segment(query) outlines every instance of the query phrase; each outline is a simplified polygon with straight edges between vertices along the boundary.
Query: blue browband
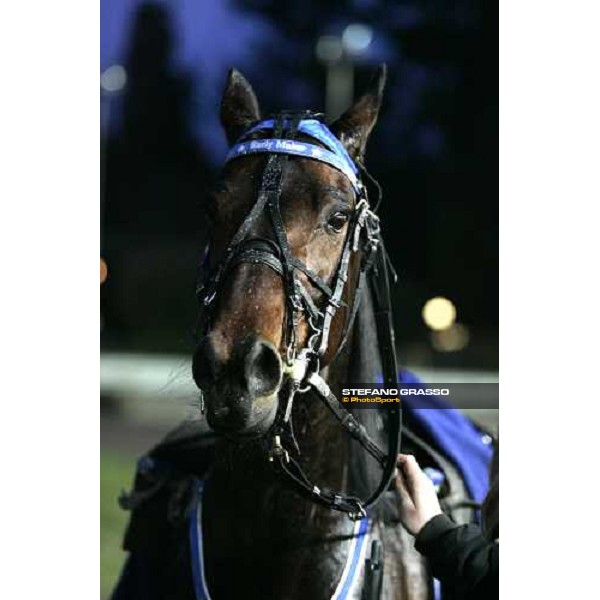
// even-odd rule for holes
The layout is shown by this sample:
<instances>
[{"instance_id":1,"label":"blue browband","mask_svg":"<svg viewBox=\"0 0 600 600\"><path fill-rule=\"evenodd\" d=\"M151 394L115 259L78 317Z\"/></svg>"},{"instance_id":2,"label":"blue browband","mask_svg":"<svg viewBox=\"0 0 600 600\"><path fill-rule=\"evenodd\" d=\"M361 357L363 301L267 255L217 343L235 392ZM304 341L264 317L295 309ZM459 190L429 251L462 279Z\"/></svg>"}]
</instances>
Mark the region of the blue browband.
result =
<instances>
[{"instance_id":1,"label":"blue browband","mask_svg":"<svg viewBox=\"0 0 600 600\"><path fill-rule=\"evenodd\" d=\"M361 188L358 168L342 144L323 122L313 118L308 118L300 121L298 131L324 145L326 148L302 141L270 138L253 140L246 140L247 137L254 133L265 130L273 129L274 119L268 119L261 121L248 130L230 150L226 158L226 163L236 158L250 154L273 153L293 155L316 160L328 164L341 172L348 178L356 192L360 194Z\"/></svg>"}]
</instances>

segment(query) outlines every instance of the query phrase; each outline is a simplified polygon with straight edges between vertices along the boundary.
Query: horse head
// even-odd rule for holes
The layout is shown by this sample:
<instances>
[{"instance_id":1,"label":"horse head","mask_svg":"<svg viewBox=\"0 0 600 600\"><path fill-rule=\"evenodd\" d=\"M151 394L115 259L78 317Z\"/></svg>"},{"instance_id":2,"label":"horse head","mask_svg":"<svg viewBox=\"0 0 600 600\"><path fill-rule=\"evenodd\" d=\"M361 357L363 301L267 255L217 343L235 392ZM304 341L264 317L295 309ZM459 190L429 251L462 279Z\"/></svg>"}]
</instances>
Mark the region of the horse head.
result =
<instances>
[{"instance_id":1,"label":"horse head","mask_svg":"<svg viewBox=\"0 0 600 600\"><path fill-rule=\"evenodd\" d=\"M228 268L219 273L218 290L211 305L209 322L194 354L193 376L204 396L209 424L214 430L231 435L262 435L272 425L278 408L280 391L290 366L290 329L293 333L295 352L306 348L315 330L308 311L290 304L290 289L295 278L305 291L303 301L322 311L325 291L335 279L352 227L359 197L349 178L331 165L305 156L286 156L276 192L278 209L285 242L277 231L277 218L266 207L250 217L260 193L265 191L265 170L272 155L244 153L227 162L209 201L210 235L209 271L216 272L225 261ZM355 164L362 166L367 140L377 120L386 76L385 67L381 67L369 90L328 128ZM221 104L221 121L231 146L245 138L248 142L276 136L263 129L252 133L250 129L262 120L259 105L252 87L237 70L229 73ZM359 264L358 252L350 256L339 309L332 314L326 347L321 349L319 360L320 368L327 366L335 355L343 338L358 278ZM235 261L234 240L243 226L244 260ZM300 142L308 140L300 129L294 139ZM303 268L289 268L290 255L299 264ZM311 139L313 146L326 147Z\"/></svg>"}]
</instances>

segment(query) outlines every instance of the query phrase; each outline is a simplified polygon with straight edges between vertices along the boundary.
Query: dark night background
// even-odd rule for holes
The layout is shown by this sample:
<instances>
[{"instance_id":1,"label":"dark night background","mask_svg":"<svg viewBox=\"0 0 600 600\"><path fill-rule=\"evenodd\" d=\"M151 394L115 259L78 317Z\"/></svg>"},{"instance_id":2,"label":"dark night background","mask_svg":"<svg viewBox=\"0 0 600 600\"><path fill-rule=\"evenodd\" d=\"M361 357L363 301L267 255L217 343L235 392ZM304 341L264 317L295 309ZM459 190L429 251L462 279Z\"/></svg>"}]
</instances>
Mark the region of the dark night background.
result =
<instances>
[{"instance_id":1,"label":"dark night background","mask_svg":"<svg viewBox=\"0 0 600 600\"><path fill-rule=\"evenodd\" d=\"M394 298L400 358L405 362L443 366L498 369L498 5L480 0L427 0L402 2L381 0L308 0L292 2L269 0L205 0L152 3L129 0L103 0L101 4L101 72L116 64L123 65L128 80L121 92L101 89L102 167L102 254L109 264L109 278L102 288L102 349L190 354L196 314L195 280L202 251L205 221L201 203L227 150L218 121L218 106L228 67L237 66L254 86L264 113L280 108L324 108L326 68L315 56L316 41L323 35L340 35L350 23L360 23L372 27L373 41L355 63L355 94L359 94L380 61L388 63L389 75L383 112L368 147L367 164L384 189L382 216L387 245L400 276ZM461 351L439 352L433 347L420 311L426 299L442 294L457 307L458 321L468 328L471 342Z\"/></svg>"}]
</instances>

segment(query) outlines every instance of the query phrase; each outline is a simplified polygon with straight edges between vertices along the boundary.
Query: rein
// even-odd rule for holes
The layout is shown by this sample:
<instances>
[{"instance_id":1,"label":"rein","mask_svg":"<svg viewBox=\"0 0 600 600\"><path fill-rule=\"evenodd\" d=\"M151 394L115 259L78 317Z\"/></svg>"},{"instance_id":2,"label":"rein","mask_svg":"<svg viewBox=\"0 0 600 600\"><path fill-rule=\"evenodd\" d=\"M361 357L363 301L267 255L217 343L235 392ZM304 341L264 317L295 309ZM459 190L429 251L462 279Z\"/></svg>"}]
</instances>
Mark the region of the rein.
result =
<instances>
[{"instance_id":1,"label":"rein","mask_svg":"<svg viewBox=\"0 0 600 600\"><path fill-rule=\"evenodd\" d=\"M282 112L251 127L232 147L226 159L226 163L246 155L264 154L268 156L256 202L229 244L224 258L197 291L209 326L211 312L227 274L240 263L264 264L282 277L286 300L284 377L277 414L269 435L268 458L302 495L323 506L346 513L354 520L366 517L366 509L375 504L388 488L394 474L401 435L401 408L392 405L387 409L388 451L384 451L371 438L364 427L337 399L319 373L321 357L327 352L332 321L341 306L352 254L360 251L361 259L360 272L353 305L346 323L338 353L349 337L365 287L370 285L374 300L376 325L385 386L397 386L396 358L390 296L390 262L384 247L377 216L370 206L363 177L375 182L365 168L352 160L344 147L317 115L309 112L295 113ZM332 280L329 284L292 254L281 214L280 201L284 169L290 156L297 156L323 162L343 173L352 184L356 197L341 255ZM314 485L281 441L290 444L299 452L293 431L291 416L295 396L313 389L345 430L382 466L383 471L379 486L366 501ZM276 239L249 237L252 226L267 212ZM303 313L311 330L305 347L299 348L298 321ZM323 298L318 307L299 277L300 271ZM264 130L272 134L267 139L247 139ZM317 143L297 140L299 133Z\"/></svg>"}]
</instances>

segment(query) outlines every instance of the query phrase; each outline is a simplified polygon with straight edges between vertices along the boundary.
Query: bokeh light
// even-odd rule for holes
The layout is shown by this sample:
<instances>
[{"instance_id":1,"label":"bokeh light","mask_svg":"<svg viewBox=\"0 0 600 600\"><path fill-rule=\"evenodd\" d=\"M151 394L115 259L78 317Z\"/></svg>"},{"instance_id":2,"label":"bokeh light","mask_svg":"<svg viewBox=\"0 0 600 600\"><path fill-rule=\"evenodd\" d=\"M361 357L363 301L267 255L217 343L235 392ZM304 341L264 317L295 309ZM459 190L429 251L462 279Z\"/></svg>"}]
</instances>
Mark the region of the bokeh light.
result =
<instances>
[{"instance_id":1,"label":"bokeh light","mask_svg":"<svg viewBox=\"0 0 600 600\"><path fill-rule=\"evenodd\" d=\"M338 37L329 35L323 35L318 40L316 46L316 55L319 60L323 62L330 63L339 61L343 55L343 49L341 40Z\"/></svg>"},{"instance_id":2,"label":"bokeh light","mask_svg":"<svg viewBox=\"0 0 600 600\"><path fill-rule=\"evenodd\" d=\"M100 258L100 284L104 283L106 279L108 274L108 270L107 265L104 259Z\"/></svg>"},{"instance_id":3,"label":"bokeh light","mask_svg":"<svg viewBox=\"0 0 600 600\"><path fill-rule=\"evenodd\" d=\"M469 331L466 326L460 323L455 323L443 330L431 332L431 339L432 345L437 352L457 352L466 348L469 343L470 339Z\"/></svg>"},{"instance_id":4,"label":"bokeh light","mask_svg":"<svg viewBox=\"0 0 600 600\"><path fill-rule=\"evenodd\" d=\"M456 321L456 309L453 303L446 298L439 296L428 300L423 307L422 312L422 317L427 326L434 331L440 331L448 328Z\"/></svg>"},{"instance_id":5,"label":"bokeh light","mask_svg":"<svg viewBox=\"0 0 600 600\"><path fill-rule=\"evenodd\" d=\"M364 53L372 42L373 36L373 31L371 27L363 24L350 24L345 29L342 36L342 41L344 48L349 54L358 55Z\"/></svg>"},{"instance_id":6,"label":"bokeh light","mask_svg":"<svg viewBox=\"0 0 600 600\"><path fill-rule=\"evenodd\" d=\"M121 91L125 86L127 82L127 74L123 66L117 64L109 67L101 74L100 81L101 88L105 91L112 93Z\"/></svg>"}]
</instances>

